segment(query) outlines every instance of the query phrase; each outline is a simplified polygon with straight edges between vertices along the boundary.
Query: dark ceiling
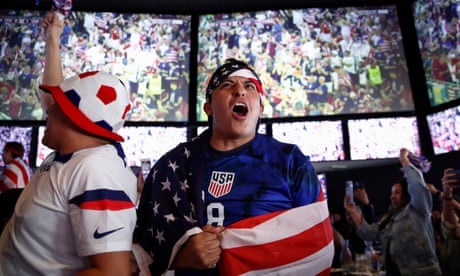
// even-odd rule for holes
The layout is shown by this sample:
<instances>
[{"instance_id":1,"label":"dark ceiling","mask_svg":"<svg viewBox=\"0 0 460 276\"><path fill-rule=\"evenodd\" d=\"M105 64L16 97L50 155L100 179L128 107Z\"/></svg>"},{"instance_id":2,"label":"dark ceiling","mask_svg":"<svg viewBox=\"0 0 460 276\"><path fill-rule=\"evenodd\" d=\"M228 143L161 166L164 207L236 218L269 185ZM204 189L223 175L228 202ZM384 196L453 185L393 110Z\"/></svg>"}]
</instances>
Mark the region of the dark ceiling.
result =
<instances>
[{"instance_id":1,"label":"dark ceiling","mask_svg":"<svg viewBox=\"0 0 460 276\"><path fill-rule=\"evenodd\" d=\"M404 0L394 1L386 0L289 0L73 0L73 10L96 11L114 11L137 12L157 12L168 13L191 14L217 12L248 11L266 9L289 8L324 7L328 7L352 5L373 5L403 3L409 3L414 1ZM2 0L0 4L0 8L41 9L48 9L53 1L51 0Z\"/></svg>"}]
</instances>

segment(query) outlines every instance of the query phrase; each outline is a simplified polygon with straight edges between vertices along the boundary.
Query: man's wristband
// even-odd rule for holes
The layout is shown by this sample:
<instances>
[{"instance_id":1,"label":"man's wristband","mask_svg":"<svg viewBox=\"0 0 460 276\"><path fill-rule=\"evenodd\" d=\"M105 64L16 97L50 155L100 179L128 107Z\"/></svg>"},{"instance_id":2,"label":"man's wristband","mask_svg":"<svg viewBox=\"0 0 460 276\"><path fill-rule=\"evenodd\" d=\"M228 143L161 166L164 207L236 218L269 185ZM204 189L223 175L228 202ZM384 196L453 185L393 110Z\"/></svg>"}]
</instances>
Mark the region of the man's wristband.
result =
<instances>
[{"instance_id":1,"label":"man's wristband","mask_svg":"<svg viewBox=\"0 0 460 276\"><path fill-rule=\"evenodd\" d=\"M443 200L448 201L452 200L454 198L450 197L446 197L444 198L443 199Z\"/></svg>"}]
</instances>

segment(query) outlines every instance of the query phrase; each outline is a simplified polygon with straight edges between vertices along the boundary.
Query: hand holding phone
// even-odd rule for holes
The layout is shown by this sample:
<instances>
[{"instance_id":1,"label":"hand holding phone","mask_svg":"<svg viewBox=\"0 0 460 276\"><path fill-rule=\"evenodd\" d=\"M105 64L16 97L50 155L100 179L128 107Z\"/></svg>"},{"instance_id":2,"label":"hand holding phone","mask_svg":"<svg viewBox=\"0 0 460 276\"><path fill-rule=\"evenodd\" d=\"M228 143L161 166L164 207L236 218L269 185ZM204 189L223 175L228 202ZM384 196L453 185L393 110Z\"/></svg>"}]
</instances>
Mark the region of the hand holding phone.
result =
<instances>
[{"instance_id":1,"label":"hand holding phone","mask_svg":"<svg viewBox=\"0 0 460 276\"><path fill-rule=\"evenodd\" d=\"M141 159L141 168L144 178L146 178L150 171L151 167L151 163L150 159Z\"/></svg>"},{"instance_id":2,"label":"hand holding phone","mask_svg":"<svg viewBox=\"0 0 460 276\"><path fill-rule=\"evenodd\" d=\"M444 170L444 174L442 178L443 191L444 191L446 197L451 197L452 195L453 190L456 189L460 188L460 170L455 170L451 168Z\"/></svg>"},{"instance_id":3,"label":"hand holding phone","mask_svg":"<svg viewBox=\"0 0 460 276\"><path fill-rule=\"evenodd\" d=\"M460 169L458 169L454 171L455 175L455 179L458 181L460 181Z\"/></svg>"},{"instance_id":4,"label":"hand holding phone","mask_svg":"<svg viewBox=\"0 0 460 276\"><path fill-rule=\"evenodd\" d=\"M347 202L348 204L352 204L354 201L354 192L353 181L349 180L345 182L345 195L347 198Z\"/></svg>"},{"instance_id":5,"label":"hand holding phone","mask_svg":"<svg viewBox=\"0 0 460 276\"><path fill-rule=\"evenodd\" d=\"M452 185L455 182L460 182L460 169L454 169L450 168L445 170L445 175L443 175L451 181L448 182L452 182Z\"/></svg>"},{"instance_id":6,"label":"hand holding phone","mask_svg":"<svg viewBox=\"0 0 460 276\"><path fill-rule=\"evenodd\" d=\"M450 184L450 186L454 191L459 190L460 190L460 169L457 169L453 171L454 175L452 178L453 183L452 181Z\"/></svg>"}]
</instances>

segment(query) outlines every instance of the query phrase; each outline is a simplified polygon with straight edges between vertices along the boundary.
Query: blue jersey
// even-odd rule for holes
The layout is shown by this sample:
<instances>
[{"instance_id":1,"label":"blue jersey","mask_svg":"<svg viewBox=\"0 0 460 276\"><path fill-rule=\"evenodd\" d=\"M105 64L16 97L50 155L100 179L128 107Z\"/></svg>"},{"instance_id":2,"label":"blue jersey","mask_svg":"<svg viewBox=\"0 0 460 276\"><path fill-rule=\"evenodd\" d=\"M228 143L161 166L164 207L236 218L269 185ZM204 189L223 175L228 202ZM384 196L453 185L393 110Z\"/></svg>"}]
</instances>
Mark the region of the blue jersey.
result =
<instances>
[{"instance_id":1,"label":"blue jersey","mask_svg":"<svg viewBox=\"0 0 460 276\"><path fill-rule=\"evenodd\" d=\"M154 263L150 266L154 275L159 275L166 270L171 260L173 252L182 246L184 241L203 225L210 224L226 226L246 218L305 205L317 201L320 195L320 187L315 171L308 157L304 156L297 146L280 142L270 137L258 134L250 143L231 151L219 152L209 147L209 133L206 132L192 141L180 144L161 158L155 165L146 180L138 211L138 223L135 233L135 239L148 253L153 254Z\"/></svg>"}]
</instances>

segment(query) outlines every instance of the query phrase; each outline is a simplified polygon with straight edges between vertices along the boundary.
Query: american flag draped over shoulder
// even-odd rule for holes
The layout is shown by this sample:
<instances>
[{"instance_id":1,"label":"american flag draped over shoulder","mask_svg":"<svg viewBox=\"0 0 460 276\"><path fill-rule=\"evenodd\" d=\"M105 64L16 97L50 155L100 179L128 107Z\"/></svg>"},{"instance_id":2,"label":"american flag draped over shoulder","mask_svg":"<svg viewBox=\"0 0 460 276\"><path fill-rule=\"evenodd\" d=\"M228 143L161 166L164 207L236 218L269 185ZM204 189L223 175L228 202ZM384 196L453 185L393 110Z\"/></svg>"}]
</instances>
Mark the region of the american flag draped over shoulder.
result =
<instances>
[{"instance_id":1,"label":"american flag draped over shoulder","mask_svg":"<svg viewBox=\"0 0 460 276\"><path fill-rule=\"evenodd\" d=\"M313 184L312 191L303 190L302 192L316 194L299 207L292 209L287 208L275 210L271 213L253 216L251 212L244 219L234 219L234 223L224 224L227 228L223 238L224 251L220 267L222 275L234 275L251 271L258 275L269 273L260 269L282 270L283 275L317 275L328 274L332 263L333 253L332 233L327 206L320 191L318 197L315 192L317 187ZM206 223L204 216L196 216L196 214L205 214L202 200L203 194L203 177L204 164L203 153L208 144L210 134L205 132L197 139L182 144L166 153L154 166L146 180L138 210L138 218L134 239L154 261L149 267L152 275L161 275L165 273L175 255L187 239ZM269 140L261 136L254 141L255 145L245 148L265 153L265 149L274 143L263 144ZM176 275L217 275L217 268L203 271L176 271ZM255 251L250 257L262 256L274 264L259 264L256 259L247 258L246 250ZM276 154L272 156L262 155L266 160L279 161ZM239 243L238 234L254 243ZM253 266L248 270L232 270L247 264ZM229 208L240 208L245 205L229 205L225 202ZM258 170L253 167L245 168L246 172ZM272 201L283 199L283 197L274 197ZM291 269L285 269L286 264L290 264ZM299 268L296 274L292 272L294 268ZM239 171L240 175L249 176ZM263 164L270 163L264 160ZM259 189L256 185L253 189Z\"/></svg>"},{"instance_id":2,"label":"american flag draped over shoulder","mask_svg":"<svg viewBox=\"0 0 460 276\"><path fill-rule=\"evenodd\" d=\"M316 275L329 275L334 253L332 228L329 220L328 203L324 200L318 202L288 210L276 212L246 219L230 225L222 235L222 246L223 250L219 264L220 275L230 276L235 275Z\"/></svg>"},{"instance_id":3,"label":"american flag draped over shoulder","mask_svg":"<svg viewBox=\"0 0 460 276\"><path fill-rule=\"evenodd\" d=\"M200 183L195 178L200 175L196 173L192 175L190 171L201 170L202 162L198 159L199 155L192 155L191 151L201 150L201 144L188 142L180 145L164 155L154 166L146 179L137 214L138 218L134 236L134 242L139 244L152 259L153 263L149 267L152 275L161 275L165 273L171 260L184 241L192 234L196 234L195 230L201 228L203 218L194 216L195 213L202 213L201 200L201 186L190 184L194 182ZM149 266L149 261L145 262Z\"/></svg>"}]
</instances>

